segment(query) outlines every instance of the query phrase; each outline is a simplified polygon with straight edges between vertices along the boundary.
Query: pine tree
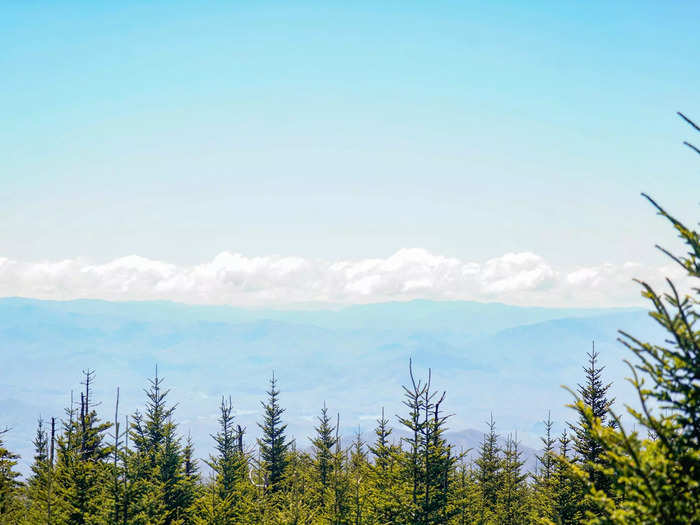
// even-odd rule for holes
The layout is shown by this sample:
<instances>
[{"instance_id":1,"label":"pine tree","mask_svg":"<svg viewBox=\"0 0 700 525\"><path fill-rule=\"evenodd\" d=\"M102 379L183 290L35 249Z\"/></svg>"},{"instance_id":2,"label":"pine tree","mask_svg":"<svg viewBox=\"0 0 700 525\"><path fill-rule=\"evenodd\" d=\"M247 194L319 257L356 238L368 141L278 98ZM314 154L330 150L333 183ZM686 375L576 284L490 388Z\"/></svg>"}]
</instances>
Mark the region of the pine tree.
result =
<instances>
[{"instance_id":1,"label":"pine tree","mask_svg":"<svg viewBox=\"0 0 700 525\"><path fill-rule=\"evenodd\" d=\"M626 332L621 332L621 341L634 354L635 362L628 362L632 375L631 382L638 393L641 405L640 411L627 406L627 411L644 434L624 428L618 416L611 414L619 428L604 425L581 400L577 400L577 408L587 419L593 438L601 444L610 486L600 487L594 483L589 492L591 497L602 510L597 522L622 524L631 523L677 524L700 523L700 370L700 331L697 324L700 314L700 234L677 220L648 196L644 195L662 217L668 220L688 249L683 255L675 255L664 249L658 248L681 267L692 287L683 294L671 280L667 279L668 292L659 295L650 284L640 281L642 294L651 304L650 316L668 335L663 345L645 342ZM681 117L698 132L700 127L680 112ZM700 153L696 146L685 142L693 151Z\"/></svg>"},{"instance_id":2,"label":"pine tree","mask_svg":"<svg viewBox=\"0 0 700 525\"><path fill-rule=\"evenodd\" d=\"M368 479L369 491L368 504L369 523L387 524L400 522L405 496L408 492L406 479L401 477L400 465L402 452L399 447L390 442L392 430L389 426L389 421L385 416L384 408L382 407L381 416L377 421L377 425L374 431L375 435L375 442L368 447L373 460L369 467Z\"/></svg>"},{"instance_id":3,"label":"pine tree","mask_svg":"<svg viewBox=\"0 0 700 525\"><path fill-rule=\"evenodd\" d=\"M233 407L230 397L226 403L223 397L220 404L219 427L219 432L211 437L215 440L216 455L211 456L207 464L211 467L215 474L216 483L219 488L221 499L233 498L241 483L245 481L247 473L247 465L243 451L239 449L240 431L234 425Z\"/></svg>"},{"instance_id":4,"label":"pine tree","mask_svg":"<svg viewBox=\"0 0 700 525\"><path fill-rule=\"evenodd\" d=\"M368 466L367 453L365 449L366 444L362 438L360 429L358 427L351 449L349 465L348 479L352 486L351 489L352 508L351 513L351 522L355 525L361 525L364 523L368 523L365 508L367 496L366 484L366 480L368 473Z\"/></svg>"},{"instance_id":5,"label":"pine tree","mask_svg":"<svg viewBox=\"0 0 700 525\"><path fill-rule=\"evenodd\" d=\"M559 450L554 467L553 500L553 517L552 522L564 525L575 525L582 522L582 515L580 504L582 489L581 479L573 472L571 461L571 440L567 431L563 431L559 439Z\"/></svg>"},{"instance_id":6,"label":"pine tree","mask_svg":"<svg viewBox=\"0 0 700 525\"><path fill-rule=\"evenodd\" d=\"M264 416L263 423L258 424L262 432L262 437L257 441L260 449L262 467L265 473L265 489L274 493L278 490L286 469L288 460L287 456L288 444L286 440L286 424L282 424L282 415L285 410L280 407L278 397L280 392L277 388L277 381L273 373L270 383L270 390L267 391L268 399L266 403L261 403L264 409Z\"/></svg>"},{"instance_id":7,"label":"pine tree","mask_svg":"<svg viewBox=\"0 0 700 525\"><path fill-rule=\"evenodd\" d=\"M175 406L168 406L166 400L169 391L162 388L163 381L156 370L155 378L149 380L149 388L145 390L147 398L145 414L135 413L132 419L130 435L133 445L127 464L132 485L131 489L134 501L130 503L130 511L129 522L136 524L159 524L170 525L179 523L187 518L194 495L194 480L187 478L184 473L184 456L180 439L176 432L176 425L173 421Z\"/></svg>"},{"instance_id":8,"label":"pine tree","mask_svg":"<svg viewBox=\"0 0 700 525\"><path fill-rule=\"evenodd\" d=\"M52 431L46 429L43 419L39 418L36 433L33 441L34 449L34 460L31 466L31 474L27 480L25 493L26 507L22 522L27 524L36 523L51 523L51 505L55 506L55 499L52 494L52 488L53 464L51 450Z\"/></svg>"},{"instance_id":9,"label":"pine tree","mask_svg":"<svg viewBox=\"0 0 700 525\"><path fill-rule=\"evenodd\" d=\"M219 432L212 436L215 443L216 454L211 456L206 463L212 469L213 474L208 486L197 502L199 513L205 515L206 519L197 523L209 523L223 525L238 523L245 510L245 486L247 482L247 465L245 456L239 446L239 442L242 438L242 429L235 427L232 403L230 397L227 402L222 396L220 407L219 424ZM186 467L190 462L186 460L185 476L196 476L194 469ZM191 457L191 444L188 440L188 446L185 447L185 457Z\"/></svg>"},{"instance_id":10,"label":"pine tree","mask_svg":"<svg viewBox=\"0 0 700 525\"><path fill-rule=\"evenodd\" d=\"M489 423L487 423L489 430L484 436L480 446L479 455L475 462L477 479L480 491L480 521L487 524L495 514L502 474L502 466L501 453L498 443L498 435L495 430L495 422L492 414Z\"/></svg>"},{"instance_id":11,"label":"pine tree","mask_svg":"<svg viewBox=\"0 0 700 525\"><path fill-rule=\"evenodd\" d=\"M400 456L402 460L403 475L410 482L410 500L405 503L404 514L406 518L416 525L421 525L423 518L419 506L419 499L423 493L421 483L423 476L423 472L421 468L422 454L421 456L422 434L424 422L422 417L423 399L428 387L420 380L416 381L414 376L411 362L409 360L409 371L411 383L409 386L403 385L404 395L404 404L409 411L406 417L397 417L410 436L402 440L402 444L407 445L407 450L403 450Z\"/></svg>"},{"instance_id":12,"label":"pine tree","mask_svg":"<svg viewBox=\"0 0 700 525\"><path fill-rule=\"evenodd\" d=\"M347 459L347 452L342 446L342 441L339 434L340 422L340 417L338 413L335 426L335 448L331 460L332 464L331 475L331 503L328 507L330 522L334 525L345 524L350 514L350 505L348 475L346 467Z\"/></svg>"},{"instance_id":13,"label":"pine tree","mask_svg":"<svg viewBox=\"0 0 700 525\"><path fill-rule=\"evenodd\" d=\"M522 471L524 463L517 439L517 437L508 436L503 454L502 467L497 505L497 522L501 525L524 525L528 519L528 487L526 482L528 475Z\"/></svg>"},{"instance_id":14,"label":"pine tree","mask_svg":"<svg viewBox=\"0 0 700 525\"><path fill-rule=\"evenodd\" d=\"M296 442L292 440L287 455L287 463L286 472L279 490L274 493L267 493L265 496L274 500L274 504L265 519L258 519L254 523L272 523L282 525L305 525L328 524L329 520L323 509L315 502L316 495L313 487L315 476L315 468L311 455L296 450Z\"/></svg>"},{"instance_id":15,"label":"pine tree","mask_svg":"<svg viewBox=\"0 0 700 525\"><path fill-rule=\"evenodd\" d=\"M404 386L404 404L409 410L408 416L398 419L410 433L411 437L407 439L408 449L403 455L405 475L411 480L411 503L409 514L414 523L422 525L437 523L445 523L448 519L448 503L450 472L456 461L443 437L449 415L444 415L440 410L446 394L436 392L431 389L432 374L429 369L427 381L415 380L410 361L409 368L411 382L410 386Z\"/></svg>"},{"instance_id":16,"label":"pine tree","mask_svg":"<svg viewBox=\"0 0 700 525\"><path fill-rule=\"evenodd\" d=\"M5 446L3 441L3 437L10 429L5 429L0 431L0 524L4 525L8 525L16 523L20 510L18 498L18 490L21 485L18 479L20 474L14 470L18 460L19 456L9 451Z\"/></svg>"},{"instance_id":17,"label":"pine tree","mask_svg":"<svg viewBox=\"0 0 700 525\"><path fill-rule=\"evenodd\" d=\"M319 504L325 507L325 502L326 492L329 488L330 476L332 468L333 450L336 443L335 434L336 430L331 422L325 402L321 411L321 415L318 417L319 425L315 427L316 435L311 441L312 445L314 462L319 484Z\"/></svg>"},{"instance_id":18,"label":"pine tree","mask_svg":"<svg viewBox=\"0 0 700 525\"><path fill-rule=\"evenodd\" d=\"M451 474L452 478L451 489L451 502L450 502L452 521L453 525L466 525L479 522L480 497L477 479L474 470L468 466L466 459L467 450L458 455L458 461Z\"/></svg>"},{"instance_id":19,"label":"pine tree","mask_svg":"<svg viewBox=\"0 0 700 525\"><path fill-rule=\"evenodd\" d=\"M94 380L94 371L87 369L84 373L84 392L81 392L78 411L72 406L67 410L68 420L63 422L63 434L57 440L58 451L54 485L57 500L56 511L56 523L78 525L97 523L105 519L111 507L106 490L109 476L106 460L110 457L111 447L106 442L106 433L113 425L108 422L102 423L94 409L96 405L92 400L92 384Z\"/></svg>"},{"instance_id":20,"label":"pine tree","mask_svg":"<svg viewBox=\"0 0 700 525\"><path fill-rule=\"evenodd\" d=\"M422 522L427 524L446 523L450 517L448 506L450 487L450 473L456 464L457 458L453 456L451 448L444 439L443 435L446 429L446 423L451 415L444 415L441 408L446 396L445 391L440 394L431 390L431 371L429 370L428 378L422 404L423 420L421 436L422 493L419 506L422 517Z\"/></svg>"},{"instance_id":21,"label":"pine tree","mask_svg":"<svg viewBox=\"0 0 700 525\"><path fill-rule=\"evenodd\" d=\"M547 419L544 423L545 435L540 438L543 446L541 454L536 456L537 462L537 471L533 476L533 499L532 503L533 519L537 521L549 520L550 521L554 519L554 497L556 461L556 452L555 448L556 440L552 433L553 423L549 412Z\"/></svg>"},{"instance_id":22,"label":"pine tree","mask_svg":"<svg viewBox=\"0 0 700 525\"><path fill-rule=\"evenodd\" d=\"M573 445L577 455L576 460L580 462L582 468L587 475L588 481L599 488L604 490L608 484L608 480L602 469L604 465L603 454L603 447L599 440L591 433L591 426L587 414L580 411L577 425L570 425L574 433ZM584 367L585 377L585 384L578 384L578 396L585 407L589 409L592 416L603 425L607 422L609 410L613 403L614 399L608 399L608 390L612 384L602 382L602 374L604 367L599 366L598 361L599 354L595 350L594 342L591 352L587 353L588 359L588 366Z\"/></svg>"}]
</instances>

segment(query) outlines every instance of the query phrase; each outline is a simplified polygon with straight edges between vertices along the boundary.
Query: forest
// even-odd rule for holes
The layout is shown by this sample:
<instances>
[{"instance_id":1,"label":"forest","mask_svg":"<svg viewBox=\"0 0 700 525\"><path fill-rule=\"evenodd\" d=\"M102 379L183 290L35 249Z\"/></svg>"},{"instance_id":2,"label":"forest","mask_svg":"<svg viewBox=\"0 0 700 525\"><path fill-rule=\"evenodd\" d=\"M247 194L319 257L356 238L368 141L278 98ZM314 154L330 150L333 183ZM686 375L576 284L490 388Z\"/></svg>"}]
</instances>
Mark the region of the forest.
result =
<instances>
[{"instance_id":1,"label":"forest","mask_svg":"<svg viewBox=\"0 0 700 525\"><path fill-rule=\"evenodd\" d=\"M660 249L685 271L695 287L683 292L668 279L664 293L639 280L642 295L650 304L650 321L665 330L665 343L655 344L620 331L620 343L628 348L630 381L639 395L639 409L617 406L609 393L610 386L594 348L583 368L580 384L571 389L571 418L564 433L555 436L548 417L535 472L526 472L517 436L500 437L493 417L473 459L467 459L464 450L456 450L444 436L451 421L443 406L446 394L432 384L431 377L415 378L411 365L403 392L404 413L394 416L381 412L371 441L339 435L340 417L322 406L311 441L295 439L286 432L282 383L273 375L264 401L259 436L253 444L235 418L233 398L222 398L219 408L219 431L212 436L214 453L200 463L189 438L178 431L176 407L169 398L167 385L157 372L146 387L144 408L123 418L117 405L113 416L99 413L93 394L95 371L84 370L82 390L59 419L39 420L33 444L35 450L30 474L24 479L16 470L18 456L4 446L0 432L0 524L100 525L251 524L604 524L667 524L700 523L700 331L697 327L700 296L700 236L644 194L688 248L682 255ZM394 429L402 429L400 440Z\"/></svg>"}]
</instances>

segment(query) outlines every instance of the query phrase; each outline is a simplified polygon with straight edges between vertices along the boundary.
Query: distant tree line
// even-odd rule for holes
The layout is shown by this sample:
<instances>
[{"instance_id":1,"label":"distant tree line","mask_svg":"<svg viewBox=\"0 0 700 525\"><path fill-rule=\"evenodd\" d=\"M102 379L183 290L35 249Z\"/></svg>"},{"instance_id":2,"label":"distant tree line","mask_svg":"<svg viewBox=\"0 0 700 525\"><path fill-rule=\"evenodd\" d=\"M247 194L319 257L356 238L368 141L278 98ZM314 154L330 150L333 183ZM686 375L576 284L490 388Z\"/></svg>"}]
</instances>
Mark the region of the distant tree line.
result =
<instances>
[{"instance_id":1,"label":"distant tree line","mask_svg":"<svg viewBox=\"0 0 700 525\"><path fill-rule=\"evenodd\" d=\"M205 462L211 475L203 475L189 438L178 433L174 407L158 373L148 383L144 408L119 422L118 399L113 422L101 420L93 398L94 371L84 371L83 389L61 418L37 422L31 474L23 481L15 469L19 457L4 447L0 432L0 524L98 525L359 524L619 524L700 524L700 331L697 327L700 301L700 236L647 197L687 246L687 252L677 256L661 249L681 266L696 287L684 295L667 279L668 292L661 294L640 280L643 296L651 302L650 317L668 333L664 345L647 343L621 331L620 341L631 350L630 379L639 396L640 409L626 408L635 428L625 427L616 411L594 347L589 354L582 381L573 393L575 418L560 435L553 435L553 422L547 417L536 473L525 473L522 451L515 435L500 441L493 417L472 461L444 438L450 415L444 412L445 393L434 390L430 377L417 379L409 365L409 381L403 388L404 411L396 420L407 436L396 440L383 409L369 444L358 434L347 443L339 433L340 420L322 406L309 450L304 450L287 434L277 377L271 377L256 446L248 446L244 430L235 420L231 398L220 400L218 432L213 437L214 451Z\"/></svg>"}]
</instances>

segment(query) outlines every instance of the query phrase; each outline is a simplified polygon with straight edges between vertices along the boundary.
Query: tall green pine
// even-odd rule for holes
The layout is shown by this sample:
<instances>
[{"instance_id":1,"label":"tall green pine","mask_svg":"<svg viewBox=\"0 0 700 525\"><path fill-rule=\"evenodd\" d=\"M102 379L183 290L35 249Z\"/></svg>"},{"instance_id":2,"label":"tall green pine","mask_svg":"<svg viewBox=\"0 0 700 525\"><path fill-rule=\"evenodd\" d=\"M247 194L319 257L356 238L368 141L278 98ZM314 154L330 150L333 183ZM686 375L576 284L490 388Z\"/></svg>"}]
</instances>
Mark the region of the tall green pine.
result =
<instances>
[{"instance_id":1,"label":"tall green pine","mask_svg":"<svg viewBox=\"0 0 700 525\"><path fill-rule=\"evenodd\" d=\"M279 490L285 473L288 461L287 454L289 445L286 440L285 432L287 425L282 423L282 415L285 410L279 406L279 391L277 387L277 381L273 373L270 383L270 389L266 392L268 396L267 402L261 402L264 410L263 422L258 424L262 432L262 436L258 440L261 459L261 466L265 473L265 489L273 493Z\"/></svg>"}]
</instances>

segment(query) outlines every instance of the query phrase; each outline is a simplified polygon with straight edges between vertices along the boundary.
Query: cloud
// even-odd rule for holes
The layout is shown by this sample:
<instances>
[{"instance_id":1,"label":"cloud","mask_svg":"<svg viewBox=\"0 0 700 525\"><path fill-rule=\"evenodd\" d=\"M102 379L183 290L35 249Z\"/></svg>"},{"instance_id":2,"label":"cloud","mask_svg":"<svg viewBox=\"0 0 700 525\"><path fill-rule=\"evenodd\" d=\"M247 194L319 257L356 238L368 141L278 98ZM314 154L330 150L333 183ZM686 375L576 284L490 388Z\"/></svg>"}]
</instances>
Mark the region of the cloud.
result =
<instances>
[{"instance_id":1,"label":"cloud","mask_svg":"<svg viewBox=\"0 0 700 525\"><path fill-rule=\"evenodd\" d=\"M0 296L18 296L63 300L81 298L98 298L108 300L170 300L189 303L279 307L311 303L346 304L417 299L497 301L513 304L552 306L621 306L641 304L638 286L632 281L635 276L659 285L666 275L682 280L682 270L673 266L647 267L633 262L558 269L540 256L531 252L510 253L482 262L467 261L414 248L400 250L387 258L330 261L287 256L249 257L238 253L223 252L210 261L198 265L183 266L132 255L101 264L78 258L55 261L23 262L0 257Z\"/></svg>"}]
</instances>

